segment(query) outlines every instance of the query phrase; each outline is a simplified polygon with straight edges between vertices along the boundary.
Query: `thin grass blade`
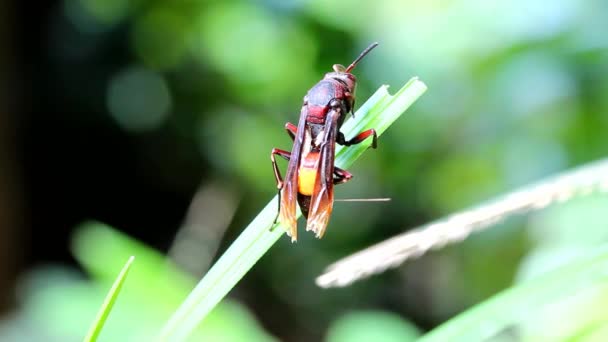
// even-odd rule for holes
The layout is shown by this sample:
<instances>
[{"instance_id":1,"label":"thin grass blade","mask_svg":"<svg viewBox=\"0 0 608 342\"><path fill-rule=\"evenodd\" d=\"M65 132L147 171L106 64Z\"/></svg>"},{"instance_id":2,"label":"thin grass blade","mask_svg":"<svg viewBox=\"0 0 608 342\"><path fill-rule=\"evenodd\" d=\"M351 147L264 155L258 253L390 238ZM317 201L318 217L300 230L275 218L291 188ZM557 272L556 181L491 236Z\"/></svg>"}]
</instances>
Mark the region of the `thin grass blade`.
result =
<instances>
[{"instance_id":1,"label":"thin grass blade","mask_svg":"<svg viewBox=\"0 0 608 342\"><path fill-rule=\"evenodd\" d=\"M284 233L283 226L271 231L270 228L277 212L277 199L275 196L245 229L214 265L184 301L162 329L160 336L160 341L181 341L188 337L191 332L266 252ZM341 130L347 138L366 129L375 128L379 136L413 103L427 90L426 85L415 77L408 82L394 95L389 95L387 85L381 86L359 110L355 113L355 117L344 124ZM347 168L371 145L371 138L360 144L344 148L338 146L336 154L336 165L342 168Z\"/></svg>"},{"instance_id":2,"label":"thin grass blade","mask_svg":"<svg viewBox=\"0 0 608 342\"><path fill-rule=\"evenodd\" d=\"M578 330L596 329L606 327L605 306L608 290L608 248L604 247L596 250L563 267L505 291L464 312L436 328L422 337L418 342L461 341L489 341L499 337L503 333L520 329L524 330L527 325L534 324L534 320L559 309L565 304L572 308L582 303L589 307L597 303L594 313L580 312L561 326L552 327L553 330L564 330L560 333L567 335ZM575 340L572 335L550 340ZM574 324L572 320L579 321Z\"/></svg>"},{"instance_id":3,"label":"thin grass blade","mask_svg":"<svg viewBox=\"0 0 608 342\"><path fill-rule=\"evenodd\" d=\"M123 267L105 298L103 303L95 319L83 341L88 342L92 342L96 341L106 321L122 287L126 278L135 256L131 256Z\"/></svg>"}]
</instances>

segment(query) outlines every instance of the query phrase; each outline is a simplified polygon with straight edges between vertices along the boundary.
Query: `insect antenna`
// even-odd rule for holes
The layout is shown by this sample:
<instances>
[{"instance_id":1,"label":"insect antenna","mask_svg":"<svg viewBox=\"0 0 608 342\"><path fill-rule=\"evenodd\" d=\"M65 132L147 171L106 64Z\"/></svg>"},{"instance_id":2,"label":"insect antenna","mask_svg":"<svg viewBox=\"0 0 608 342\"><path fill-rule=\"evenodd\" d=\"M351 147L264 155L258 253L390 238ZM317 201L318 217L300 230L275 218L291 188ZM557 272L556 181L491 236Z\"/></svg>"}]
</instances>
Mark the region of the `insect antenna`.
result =
<instances>
[{"instance_id":1,"label":"insect antenna","mask_svg":"<svg viewBox=\"0 0 608 342\"><path fill-rule=\"evenodd\" d=\"M374 42L363 51L346 69L345 72L348 73L353 69L354 69L358 62L368 54L371 50L375 48L378 44L377 42Z\"/></svg>"},{"instance_id":2,"label":"insect antenna","mask_svg":"<svg viewBox=\"0 0 608 342\"><path fill-rule=\"evenodd\" d=\"M333 201L338 202L386 202L391 201L391 198L358 198L360 199L354 198L345 199L336 199Z\"/></svg>"}]
</instances>

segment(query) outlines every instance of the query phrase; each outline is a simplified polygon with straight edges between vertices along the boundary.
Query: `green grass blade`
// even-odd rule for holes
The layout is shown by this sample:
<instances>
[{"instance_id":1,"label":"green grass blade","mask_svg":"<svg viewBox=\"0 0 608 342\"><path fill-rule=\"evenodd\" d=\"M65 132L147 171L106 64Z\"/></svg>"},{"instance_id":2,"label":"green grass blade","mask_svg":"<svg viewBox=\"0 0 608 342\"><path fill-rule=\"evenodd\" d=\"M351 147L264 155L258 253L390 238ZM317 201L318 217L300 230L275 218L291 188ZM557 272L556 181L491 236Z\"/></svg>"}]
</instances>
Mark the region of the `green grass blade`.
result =
<instances>
[{"instance_id":1,"label":"green grass blade","mask_svg":"<svg viewBox=\"0 0 608 342\"><path fill-rule=\"evenodd\" d=\"M123 267L122 269L105 298L103 303L97 315L84 340L86 342L92 342L96 341L115 302L125 280L135 256L131 256Z\"/></svg>"},{"instance_id":2,"label":"green grass blade","mask_svg":"<svg viewBox=\"0 0 608 342\"><path fill-rule=\"evenodd\" d=\"M269 229L277 213L277 198L275 197L267 205L245 229L193 290L163 328L161 332L161 340L180 341L186 338L190 333L236 284L246 273L283 234L284 230L281 226L271 231ZM347 121L343 126L342 131L346 137L350 137L366 129L375 128L379 136L417 99L426 91L426 84L413 77L409 82L402 87L395 95L391 96L386 85L379 88L370 98L355 114L355 118ZM336 154L336 165L342 168L347 168L371 145L371 139L367 139L363 143L345 148L338 146Z\"/></svg>"},{"instance_id":3,"label":"green grass blade","mask_svg":"<svg viewBox=\"0 0 608 342\"><path fill-rule=\"evenodd\" d=\"M535 320L545 318L556 310L571 311L570 309L563 310L564 304L572 308L587 304L587 309L583 308L584 312L577 312L569 319L560 319L560 326L553 326L549 329L558 330L567 335L555 340L571 340L572 334L590 328L595 329L599 325L606 325L604 307L608 293L608 248L604 247L586 255L571 263L528 282L509 289L479 304L441 325L422 337L418 342L461 341L481 341L490 340L502 333L518 327L523 328L534 324ZM589 314L589 303L601 306L599 313Z\"/></svg>"}]
</instances>

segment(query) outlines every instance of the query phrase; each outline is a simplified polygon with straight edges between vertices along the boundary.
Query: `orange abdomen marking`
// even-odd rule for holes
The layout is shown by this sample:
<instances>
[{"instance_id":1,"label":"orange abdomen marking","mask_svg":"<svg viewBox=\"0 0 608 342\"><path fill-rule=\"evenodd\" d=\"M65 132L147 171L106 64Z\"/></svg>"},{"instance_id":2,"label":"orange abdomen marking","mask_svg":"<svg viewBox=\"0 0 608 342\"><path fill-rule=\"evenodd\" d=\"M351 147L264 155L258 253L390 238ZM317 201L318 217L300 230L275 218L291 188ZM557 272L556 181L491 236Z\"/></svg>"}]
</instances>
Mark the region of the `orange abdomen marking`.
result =
<instances>
[{"instance_id":1,"label":"orange abdomen marking","mask_svg":"<svg viewBox=\"0 0 608 342\"><path fill-rule=\"evenodd\" d=\"M311 152L303 158L298 171L298 192L303 195L310 196L312 195L317 175L317 170L319 158L319 152Z\"/></svg>"}]
</instances>

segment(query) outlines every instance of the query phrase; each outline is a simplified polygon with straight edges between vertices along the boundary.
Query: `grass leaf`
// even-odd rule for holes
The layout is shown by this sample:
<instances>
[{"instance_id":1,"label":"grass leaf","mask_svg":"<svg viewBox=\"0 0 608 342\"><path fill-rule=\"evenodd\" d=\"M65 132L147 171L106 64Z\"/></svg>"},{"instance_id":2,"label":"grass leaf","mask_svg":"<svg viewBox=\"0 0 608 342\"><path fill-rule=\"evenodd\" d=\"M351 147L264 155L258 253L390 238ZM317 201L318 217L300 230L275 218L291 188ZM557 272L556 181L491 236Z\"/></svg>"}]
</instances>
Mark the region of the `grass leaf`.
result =
<instances>
[{"instance_id":1,"label":"grass leaf","mask_svg":"<svg viewBox=\"0 0 608 342\"><path fill-rule=\"evenodd\" d=\"M519 335L524 334L521 340L550 340L555 341L572 340L579 335L589 335L603 329L606 335L605 306L608 300L608 248L604 247L586 254L577 260L551 272L512 288L508 289L462 313L436 328L422 337L419 342L452 341L479 341L492 340L503 334L512 334L515 330ZM544 335L525 339L530 332Z\"/></svg>"},{"instance_id":2,"label":"grass leaf","mask_svg":"<svg viewBox=\"0 0 608 342\"><path fill-rule=\"evenodd\" d=\"M131 256L123 267L122 269L105 298L103 303L97 315L84 340L86 342L92 342L96 341L115 302L125 280L135 256Z\"/></svg>"},{"instance_id":3,"label":"grass leaf","mask_svg":"<svg viewBox=\"0 0 608 342\"><path fill-rule=\"evenodd\" d=\"M245 229L214 265L189 295L163 328L161 332L161 340L179 341L187 338L191 332L281 236L285 233L283 227L278 227L272 231L269 230L276 215L277 209L277 198L275 196ZM356 113L354 119L348 120L343 126L341 130L347 138L352 136L366 129L375 128L379 136L417 99L426 91L426 84L413 77L409 82L402 87L395 95L391 96L386 85L380 87ZM367 139L363 143L345 148L338 145L336 155L336 165L342 168L347 168L371 145L371 139Z\"/></svg>"}]
</instances>

